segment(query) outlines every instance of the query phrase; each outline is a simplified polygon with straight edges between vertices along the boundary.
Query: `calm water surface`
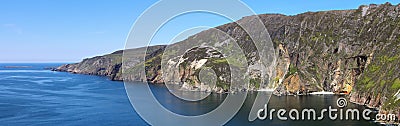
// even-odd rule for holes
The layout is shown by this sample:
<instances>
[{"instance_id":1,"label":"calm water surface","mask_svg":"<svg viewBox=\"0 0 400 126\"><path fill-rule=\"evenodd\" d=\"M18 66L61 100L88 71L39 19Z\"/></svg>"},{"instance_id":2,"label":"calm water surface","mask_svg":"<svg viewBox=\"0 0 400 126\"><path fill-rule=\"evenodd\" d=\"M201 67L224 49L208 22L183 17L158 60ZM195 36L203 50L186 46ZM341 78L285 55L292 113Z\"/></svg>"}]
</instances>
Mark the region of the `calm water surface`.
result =
<instances>
[{"instance_id":1,"label":"calm water surface","mask_svg":"<svg viewBox=\"0 0 400 126\"><path fill-rule=\"evenodd\" d=\"M140 118L132 107L126 94L123 82L111 81L104 77L81 75L59 72L53 72L48 70L44 70L45 67L52 67L62 65L60 64L0 64L0 125L103 125L147 125L145 121ZM179 99L169 93L166 87L162 85L151 85L152 91L163 106L176 113L187 115L195 115L205 113L217 107L226 97L226 95L216 94L212 94L205 99L199 102L187 102ZM243 107L239 112L227 125L310 125L323 126L334 125L350 126L357 125L363 126L368 125L376 125L375 123L367 121L332 121L327 119L320 121L279 121L275 116L274 120L267 120L251 122L247 121L248 115L257 93L250 92ZM283 96L281 97L273 96L269 104L269 108L284 108L289 109L293 108L298 109L314 107L318 110L330 106L336 106L336 100L339 96L324 95L319 96ZM27 68L5 68L5 66L32 66ZM353 108L364 109L364 106L358 106L349 103L349 107Z\"/></svg>"}]
</instances>

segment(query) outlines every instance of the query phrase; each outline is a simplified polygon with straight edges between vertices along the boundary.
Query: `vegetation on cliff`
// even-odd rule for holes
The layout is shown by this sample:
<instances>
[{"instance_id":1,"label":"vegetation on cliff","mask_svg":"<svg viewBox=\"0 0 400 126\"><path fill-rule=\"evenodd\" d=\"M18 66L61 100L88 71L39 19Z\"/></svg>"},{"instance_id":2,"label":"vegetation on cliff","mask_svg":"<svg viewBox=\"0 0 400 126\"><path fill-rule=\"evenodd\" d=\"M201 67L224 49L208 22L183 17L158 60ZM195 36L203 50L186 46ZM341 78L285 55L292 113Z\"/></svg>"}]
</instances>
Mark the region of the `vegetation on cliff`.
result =
<instances>
[{"instance_id":1,"label":"vegetation on cliff","mask_svg":"<svg viewBox=\"0 0 400 126\"><path fill-rule=\"evenodd\" d=\"M357 103L373 107L399 112L400 105L398 95L400 88L400 59L400 5L393 5L387 3L380 5L373 4L366 6L361 6L357 9L351 10L342 10L315 12L309 12L293 16L288 16L277 14L268 14L256 15L265 23L275 48L277 57L276 74L267 84L277 88L274 94L304 94L317 91L343 92L347 86L353 87L351 91L350 100ZM127 74L122 74L122 50L108 55L86 59L79 63L63 65L56 70L61 71L66 71L75 73L108 76L113 80L148 81L155 83L164 83L161 70L161 63L164 50L167 46L152 46L147 49L147 54L142 54L146 48L125 50L125 55L130 55L130 59L123 59L130 63L124 66ZM218 77L217 86L222 90L229 90L230 73L227 60L222 56L213 57L212 55L220 55L207 48L196 48L187 52L184 59L170 57L171 66L179 66L181 75L176 82L181 83L185 82L194 84L199 82L197 76L199 71L193 67L203 59L207 61L203 67L213 67ZM265 78L260 78L259 73L263 69L257 64L260 60L257 55L256 48L247 34L236 22L215 27L234 38L242 49L250 69L250 89L258 89ZM211 30L207 30L174 44L176 45L200 41L204 42L213 41L216 35ZM146 75L136 71L144 64ZM146 55L146 59L138 59L139 55ZM244 18L238 21L245 21L252 16ZM178 52L171 51L164 54L173 54ZM235 63L229 63L235 67Z\"/></svg>"}]
</instances>

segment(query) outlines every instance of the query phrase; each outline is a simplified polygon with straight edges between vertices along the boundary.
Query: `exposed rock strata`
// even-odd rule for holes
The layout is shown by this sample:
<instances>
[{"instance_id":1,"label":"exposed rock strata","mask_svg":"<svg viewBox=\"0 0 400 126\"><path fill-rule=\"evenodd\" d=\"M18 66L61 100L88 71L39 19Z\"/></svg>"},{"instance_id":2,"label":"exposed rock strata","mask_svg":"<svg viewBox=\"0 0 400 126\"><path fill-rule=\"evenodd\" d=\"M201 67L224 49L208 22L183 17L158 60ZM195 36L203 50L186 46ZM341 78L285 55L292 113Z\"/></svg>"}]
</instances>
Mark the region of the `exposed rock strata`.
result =
<instances>
[{"instance_id":1,"label":"exposed rock strata","mask_svg":"<svg viewBox=\"0 0 400 126\"><path fill-rule=\"evenodd\" d=\"M347 84L352 87L350 98L352 102L399 113L400 103L398 92L400 88L399 58L400 54L400 5L392 5L387 3L382 5L376 5L362 6L354 10L343 10L316 12L309 12L293 16L288 16L276 14L268 14L258 15L264 23L270 34L277 55L276 76L269 78L268 84L277 87L275 94L306 94L310 92L321 91L343 92ZM164 83L160 64L165 46L154 46L149 48L148 53L143 54L145 48L125 50L132 57L125 60L130 63L124 66L129 74L122 76L121 71L122 67L121 62L122 51L118 51L108 55L86 59L79 63L60 66L56 71L65 71L75 73L107 76L114 80L149 81L155 83ZM168 62L171 66L180 68L176 75L182 75L172 82L187 83L195 87L201 87L201 83L196 76L200 67L210 64L217 66L218 82L213 91L222 92L229 90L230 72L223 57L215 53L210 53L210 49L198 48L187 54L186 60L174 59ZM251 85L247 89L258 89L263 79L258 73L264 69L258 65L259 59L249 36L235 23L229 23L216 28L226 33L236 40L246 56L250 70L250 79ZM176 44L194 41L208 41L212 36L211 31L204 31ZM146 68L146 75L134 71L143 64ZM136 58L141 55L145 55L147 60ZM247 87L237 87L236 90L246 90ZM252 17L244 17L241 21L244 21ZM225 44L219 42L216 46ZM188 89L192 87L186 85Z\"/></svg>"}]
</instances>

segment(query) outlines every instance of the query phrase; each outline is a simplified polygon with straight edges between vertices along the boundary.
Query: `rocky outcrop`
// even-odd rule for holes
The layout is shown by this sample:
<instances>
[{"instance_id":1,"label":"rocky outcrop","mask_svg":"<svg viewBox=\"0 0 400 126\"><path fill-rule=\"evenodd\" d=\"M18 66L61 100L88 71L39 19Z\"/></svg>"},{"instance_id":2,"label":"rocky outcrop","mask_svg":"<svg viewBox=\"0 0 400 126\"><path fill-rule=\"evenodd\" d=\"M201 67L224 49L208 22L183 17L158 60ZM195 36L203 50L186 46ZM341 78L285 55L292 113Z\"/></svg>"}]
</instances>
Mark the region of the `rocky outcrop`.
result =
<instances>
[{"instance_id":1,"label":"rocky outcrop","mask_svg":"<svg viewBox=\"0 0 400 126\"><path fill-rule=\"evenodd\" d=\"M71 72L69 73L84 74L93 75L106 76L113 80L123 80L124 78L122 75L122 59L123 51L117 51L107 55L90 58L85 59L81 62L73 64L66 64L54 69L54 71ZM146 55L146 57L154 57L157 55L162 53L166 46L154 46L147 48L142 48L127 50L125 50L126 55L130 55L131 59L124 59L129 60L129 64L125 65L125 67L133 67L143 63L144 59L138 58L142 55ZM142 75L141 76L139 72L136 76L125 77L125 79L134 80L140 80L146 75ZM150 72L158 71L158 69L149 67L148 70ZM147 49L147 54L142 53Z\"/></svg>"},{"instance_id":2,"label":"rocky outcrop","mask_svg":"<svg viewBox=\"0 0 400 126\"><path fill-rule=\"evenodd\" d=\"M257 15L264 23L270 34L277 55L276 74L266 82L259 72L265 70L262 66L254 45L245 31L235 22L216 27L236 40L242 50L249 66L250 82L250 87L243 87L229 88L230 74L229 65L222 55L209 48L195 48L188 51L182 58L172 57L167 58L168 67L179 68L171 76L170 82L184 84L187 89L199 88L203 85L198 76L202 67L212 66L217 75L215 91L222 92L230 90L244 90L260 88L261 83L266 83L272 87L277 87L275 94L305 94L316 91L351 92L350 100L360 104L383 109L399 111L400 101L395 92L399 92L400 86L399 59L400 55L400 5L386 4L361 6L357 9L315 12L309 12L293 16L288 16L277 14L267 14ZM148 49L147 54L143 54L145 48L125 50L125 54L131 55L129 59L123 59L130 64L121 66L121 50L112 54L86 59L79 63L63 65L56 70L75 73L107 76L114 80L149 81L155 83L165 83L162 76L161 67L162 56L165 46L153 46ZM213 41L216 33L210 30L206 30L173 45L183 44L189 42L204 42ZM145 66L145 75L140 72L135 72L140 66ZM225 46L230 41L223 41L214 46ZM121 69L126 69L127 76L121 76ZM254 16L245 17L238 21L246 21ZM138 59L139 55L146 55L146 59Z\"/></svg>"}]
</instances>

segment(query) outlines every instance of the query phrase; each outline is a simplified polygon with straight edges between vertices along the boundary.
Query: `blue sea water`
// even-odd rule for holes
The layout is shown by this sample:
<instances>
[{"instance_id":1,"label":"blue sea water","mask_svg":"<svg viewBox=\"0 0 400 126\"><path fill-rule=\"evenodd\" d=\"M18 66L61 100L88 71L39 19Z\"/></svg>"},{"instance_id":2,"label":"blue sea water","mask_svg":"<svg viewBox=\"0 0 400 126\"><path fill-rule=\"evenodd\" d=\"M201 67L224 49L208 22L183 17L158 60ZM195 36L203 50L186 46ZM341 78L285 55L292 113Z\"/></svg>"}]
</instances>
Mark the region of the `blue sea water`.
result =
<instances>
[{"instance_id":1,"label":"blue sea water","mask_svg":"<svg viewBox=\"0 0 400 126\"><path fill-rule=\"evenodd\" d=\"M54 72L49 70L45 70L46 67L55 67L62 64L40 63L42 64L0 64L0 125L38 125L42 126L51 125L118 125L148 125L135 111L131 105L127 96L123 82L115 81L111 81L104 77L74 74L63 72ZM198 103L189 102L185 102L175 97L168 91L164 85L151 85L152 91L162 105L174 112L187 115L195 115L205 113L218 106L224 99L227 95L213 94ZM269 120L249 122L247 120L249 112L256 96L256 93L250 91L245 103L239 112L227 125L317 125L322 125L331 126L338 125L349 126L358 125L363 126L376 124L370 121L334 121L326 119L321 121L286 121L274 120ZM325 108L329 105L336 105L337 96L328 95L324 96L292 96L272 97L268 106L272 108L284 108L289 109L294 108L298 109L314 107L319 108ZM349 103L349 107L357 108L361 110L366 108ZM20 68L8 68L5 66L31 66Z\"/></svg>"},{"instance_id":2,"label":"blue sea water","mask_svg":"<svg viewBox=\"0 0 400 126\"><path fill-rule=\"evenodd\" d=\"M123 82L110 81L103 77L84 75L73 74L62 72L55 72L43 69L46 67L54 67L62 64L0 64L0 125L146 125L146 123L137 115L132 107L126 94ZM28 68L5 68L5 66L31 66Z\"/></svg>"}]
</instances>

